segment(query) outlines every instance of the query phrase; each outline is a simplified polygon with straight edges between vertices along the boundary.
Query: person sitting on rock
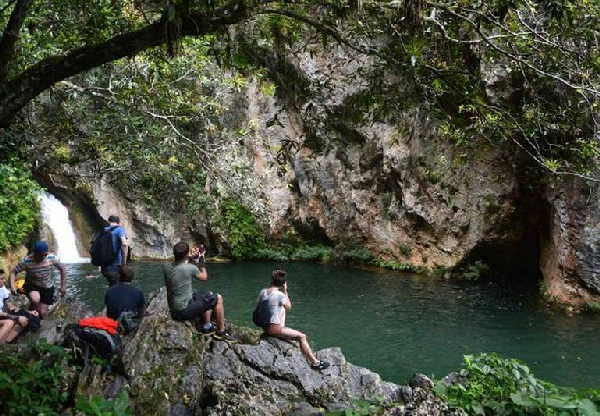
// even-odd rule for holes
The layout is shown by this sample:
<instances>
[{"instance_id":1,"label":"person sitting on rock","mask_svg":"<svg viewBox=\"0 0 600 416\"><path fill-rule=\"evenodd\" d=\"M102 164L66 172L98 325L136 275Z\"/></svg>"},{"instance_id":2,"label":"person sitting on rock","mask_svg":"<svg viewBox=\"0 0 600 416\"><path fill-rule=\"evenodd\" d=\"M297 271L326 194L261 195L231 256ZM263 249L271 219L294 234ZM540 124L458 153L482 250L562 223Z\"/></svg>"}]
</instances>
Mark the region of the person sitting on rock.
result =
<instances>
[{"instance_id":1,"label":"person sitting on rock","mask_svg":"<svg viewBox=\"0 0 600 416\"><path fill-rule=\"evenodd\" d=\"M38 312L34 310L30 311L27 311L23 309L19 310L9 305L7 307L7 312L0 312L0 344L5 344L13 341L16 337L27 329L37 331L41 326Z\"/></svg>"},{"instance_id":2,"label":"person sitting on rock","mask_svg":"<svg viewBox=\"0 0 600 416\"><path fill-rule=\"evenodd\" d=\"M211 322L212 311L214 311L216 326L215 338L227 341L234 340L225 330L225 325L223 299L221 295L210 292L193 292L192 287L193 278L203 282L209 279L205 267L200 268L188 262L189 254L189 245L184 242L179 242L173 247L174 257L174 263L164 266L163 271L167 293L167 299L172 318L179 321L195 321L201 323L201 331L207 333L214 331L214 327Z\"/></svg>"},{"instance_id":3,"label":"person sitting on rock","mask_svg":"<svg viewBox=\"0 0 600 416\"><path fill-rule=\"evenodd\" d=\"M287 288L287 283L285 279L286 273L284 270L274 270L272 273L272 279L270 287L262 289L259 294L257 306L254 315L254 323L263 328L266 335L288 340L298 340L302 352L313 369L320 370L325 369L330 366L328 362L318 360L311 349L306 334L299 331L289 328L285 326L286 314L292 307Z\"/></svg>"},{"instance_id":4,"label":"person sitting on rock","mask_svg":"<svg viewBox=\"0 0 600 416\"><path fill-rule=\"evenodd\" d=\"M145 313L145 299L143 293L131 284L134 277L134 270L125 265L119 266L119 276L118 283L110 287L105 294L104 302L106 307L106 315L114 320L119 322L119 328L126 334L133 332L138 326Z\"/></svg>"},{"instance_id":5,"label":"person sitting on rock","mask_svg":"<svg viewBox=\"0 0 600 416\"><path fill-rule=\"evenodd\" d=\"M37 241L34 245L33 254L25 258L15 267L10 276L11 286L12 290L16 293L15 283L16 275L25 270L26 282L25 280L24 290L31 302L31 309L35 309L41 318L45 318L48 313L49 306L55 302L55 294L53 268L58 269L60 273L61 283L60 293L63 297L66 293L66 272L64 267L59 261L57 257L47 252L49 248L47 242L43 241Z\"/></svg>"},{"instance_id":6,"label":"person sitting on rock","mask_svg":"<svg viewBox=\"0 0 600 416\"><path fill-rule=\"evenodd\" d=\"M3 269L0 269L0 312L4 312L4 306L5 300L9 298L10 292L5 286L5 273Z\"/></svg>"}]
</instances>

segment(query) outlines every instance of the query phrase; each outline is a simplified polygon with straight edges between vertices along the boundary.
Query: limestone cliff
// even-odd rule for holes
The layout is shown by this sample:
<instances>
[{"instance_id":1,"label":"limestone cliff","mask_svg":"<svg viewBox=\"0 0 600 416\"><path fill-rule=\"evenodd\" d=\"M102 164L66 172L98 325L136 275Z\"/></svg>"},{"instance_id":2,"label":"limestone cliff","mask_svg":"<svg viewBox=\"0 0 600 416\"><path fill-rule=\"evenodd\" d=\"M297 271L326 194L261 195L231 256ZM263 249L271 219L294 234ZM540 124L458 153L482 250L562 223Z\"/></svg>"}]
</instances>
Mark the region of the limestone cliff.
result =
<instances>
[{"instance_id":1,"label":"limestone cliff","mask_svg":"<svg viewBox=\"0 0 600 416\"><path fill-rule=\"evenodd\" d=\"M439 124L424 103L415 102L407 86L405 97L392 96L393 102L372 102L373 90L397 89L404 81L374 65L373 61L333 45L293 56L259 55L249 57L269 70L276 83L275 94L266 94L252 77L242 89L215 92L226 110L219 121L221 126L245 132L233 154L219 154L221 175L233 174L238 165L250 166L256 189L239 189L238 194L251 195L271 236L278 237L291 228L303 236L342 248L358 246L369 249L374 255L417 266L452 268L480 259L510 279L542 281L549 295L561 301L579 303L595 299L600 290L596 274L598 207L584 185L576 181L554 181L531 170L526 158L509 147L478 143L467 150L450 142L441 132ZM108 177L70 181L85 169L82 165L72 176L37 172L41 182L79 213L80 241L89 242L90 234L110 214L120 215L131 237L134 256L165 258L179 239L195 239L213 243L209 250L227 253L227 241L216 219L199 212L192 220L181 213L166 212L129 198L127 190L114 188ZM502 75L489 70L487 92L503 99Z\"/></svg>"}]
</instances>

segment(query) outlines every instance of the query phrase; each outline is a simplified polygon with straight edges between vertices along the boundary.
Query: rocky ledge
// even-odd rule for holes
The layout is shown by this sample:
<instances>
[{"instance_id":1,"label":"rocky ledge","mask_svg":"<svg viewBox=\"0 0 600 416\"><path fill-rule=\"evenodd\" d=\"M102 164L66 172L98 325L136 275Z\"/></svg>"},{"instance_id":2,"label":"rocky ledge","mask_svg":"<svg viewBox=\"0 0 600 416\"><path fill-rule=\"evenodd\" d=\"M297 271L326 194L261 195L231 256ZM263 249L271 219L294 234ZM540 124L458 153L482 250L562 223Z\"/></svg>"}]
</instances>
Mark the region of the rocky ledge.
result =
<instances>
[{"instance_id":1,"label":"rocky ledge","mask_svg":"<svg viewBox=\"0 0 600 416\"><path fill-rule=\"evenodd\" d=\"M125 388L128 392L135 414L142 415L317 415L353 407L360 400L371 401L386 405L388 415L453 415L457 413L432 394L433 383L426 376L416 375L406 387L383 381L379 375L367 369L349 364L339 348L328 348L317 352L318 357L332 363L329 368L320 372L311 369L295 344L271 338L262 338L259 331L253 329L231 326L229 331L240 340L236 343L228 343L197 332L190 324L174 322L169 317L164 288L152 300L148 308L149 316L145 318L137 332L124 340L123 364L124 374L119 375L102 372L99 366L72 373L78 378L73 384L77 394L102 396L112 398Z\"/></svg>"}]
</instances>

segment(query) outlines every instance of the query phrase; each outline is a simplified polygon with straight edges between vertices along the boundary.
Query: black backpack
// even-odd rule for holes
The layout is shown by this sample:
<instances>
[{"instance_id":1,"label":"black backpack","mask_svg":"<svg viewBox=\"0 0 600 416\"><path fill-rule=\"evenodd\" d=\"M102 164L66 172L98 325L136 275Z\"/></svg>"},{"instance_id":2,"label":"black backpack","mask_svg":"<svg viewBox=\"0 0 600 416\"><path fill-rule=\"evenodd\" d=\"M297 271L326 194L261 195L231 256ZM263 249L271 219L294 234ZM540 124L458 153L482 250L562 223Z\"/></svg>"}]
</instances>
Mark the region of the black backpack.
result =
<instances>
[{"instance_id":1,"label":"black backpack","mask_svg":"<svg viewBox=\"0 0 600 416\"><path fill-rule=\"evenodd\" d=\"M75 348L78 352L84 356L89 354L98 356L104 359L109 360L122 353L122 342L118 334L112 335L103 330L89 327L82 327L77 324L68 324L64 331L64 345L71 348Z\"/></svg>"},{"instance_id":2,"label":"black backpack","mask_svg":"<svg viewBox=\"0 0 600 416\"><path fill-rule=\"evenodd\" d=\"M91 263L96 266L106 266L112 264L115 260L117 256L117 252L114 248L113 243L113 236L112 231L116 229L119 226L115 226L105 229L98 233L92 242L90 250L89 250L91 258Z\"/></svg>"},{"instance_id":3,"label":"black backpack","mask_svg":"<svg viewBox=\"0 0 600 416\"><path fill-rule=\"evenodd\" d=\"M253 321L256 326L263 328L269 325L270 321L269 299L265 299L258 302L255 309L253 313Z\"/></svg>"}]
</instances>

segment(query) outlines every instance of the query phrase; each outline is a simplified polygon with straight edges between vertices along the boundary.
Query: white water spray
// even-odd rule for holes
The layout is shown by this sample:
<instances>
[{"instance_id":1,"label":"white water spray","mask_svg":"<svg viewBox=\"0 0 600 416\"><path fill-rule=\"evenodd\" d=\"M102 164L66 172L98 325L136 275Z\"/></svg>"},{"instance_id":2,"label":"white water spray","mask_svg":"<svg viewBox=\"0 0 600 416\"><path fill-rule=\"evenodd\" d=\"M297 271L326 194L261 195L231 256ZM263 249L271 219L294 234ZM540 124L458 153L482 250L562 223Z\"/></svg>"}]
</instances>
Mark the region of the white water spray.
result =
<instances>
[{"instance_id":1,"label":"white water spray","mask_svg":"<svg viewBox=\"0 0 600 416\"><path fill-rule=\"evenodd\" d=\"M43 222L48 225L53 235L57 245L57 255L62 263L78 263L89 262L89 258L84 258L80 257L76 244L76 239L72 224L70 220L67 208L57 199L52 195L43 191L39 197Z\"/></svg>"}]
</instances>

